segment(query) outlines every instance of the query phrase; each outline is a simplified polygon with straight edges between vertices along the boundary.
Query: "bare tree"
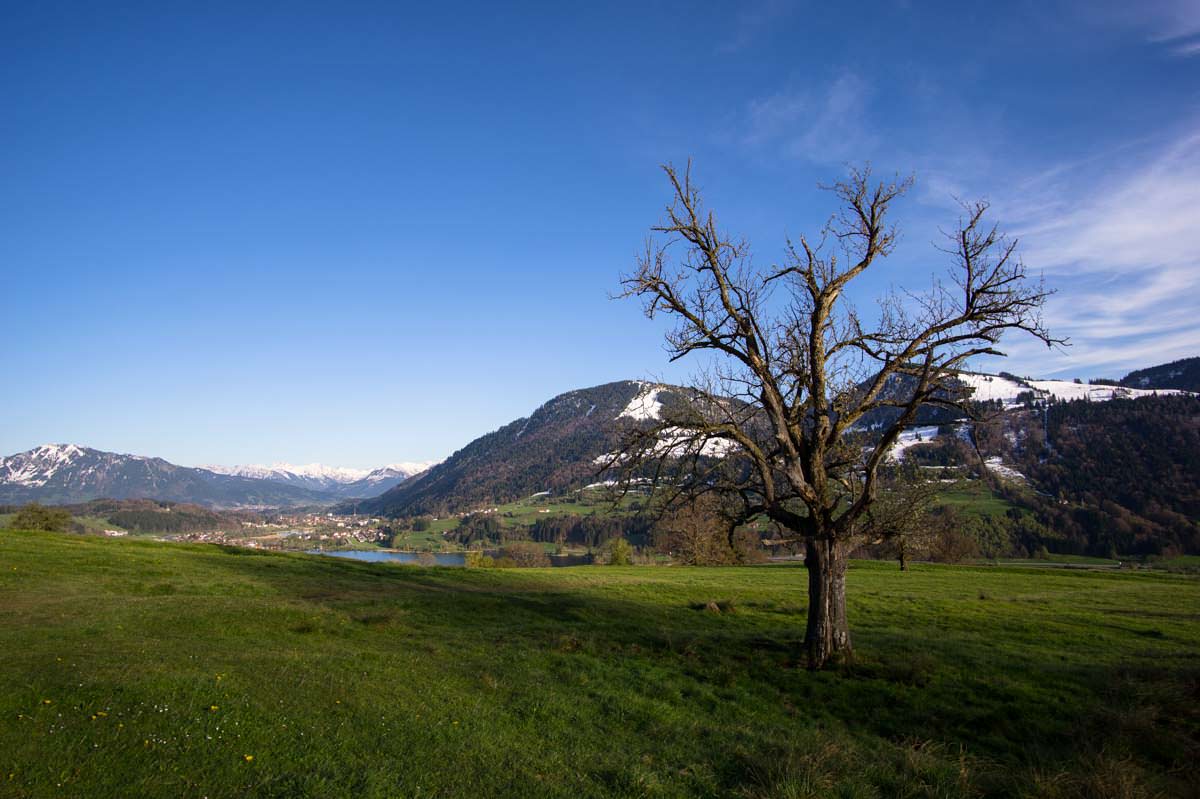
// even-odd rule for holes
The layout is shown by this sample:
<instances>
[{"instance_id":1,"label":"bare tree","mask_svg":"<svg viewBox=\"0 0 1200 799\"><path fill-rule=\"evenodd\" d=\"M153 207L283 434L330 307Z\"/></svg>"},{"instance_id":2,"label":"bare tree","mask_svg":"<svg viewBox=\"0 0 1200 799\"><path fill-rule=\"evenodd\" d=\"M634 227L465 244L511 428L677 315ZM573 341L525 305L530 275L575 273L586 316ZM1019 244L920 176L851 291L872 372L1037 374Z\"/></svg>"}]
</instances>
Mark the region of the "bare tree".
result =
<instances>
[{"instance_id":1,"label":"bare tree","mask_svg":"<svg viewBox=\"0 0 1200 799\"><path fill-rule=\"evenodd\" d=\"M764 516L804 543L809 589L806 643L809 668L819 668L852 650L844 600L847 554L861 543L885 532L869 515L880 495L879 472L895 442L925 406L964 407L969 397L954 375L972 356L1003 355L996 347L1003 332L1023 331L1050 345L1056 342L1043 326L1039 312L1049 292L1028 280L1014 242L985 222L986 203L967 204L944 252L951 261L949 282L936 282L925 293L893 292L880 299L876 321L866 325L846 297L848 284L894 252L898 232L888 219L892 204L910 188L911 180L874 181L869 169L851 169L845 180L827 188L839 205L817 240L788 241L784 263L766 268L753 263L748 243L721 232L686 170L683 174L664 166L674 197L632 274L622 276L623 296L640 298L650 319L662 313L676 323L665 339L671 360L701 355L700 376L686 400L650 428L636 431L608 464L630 481L651 476L668 507L707 495L718 497L729 527Z\"/></svg>"},{"instance_id":2,"label":"bare tree","mask_svg":"<svg viewBox=\"0 0 1200 799\"><path fill-rule=\"evenodd\" d=\"M667 508L658 523L658 529L665 534L667 544L674 560L685 565L709 566L726 565L742 562L747 542L735 539L718 503L719 499L713 496L699 496L686 503L679 503L674 507Z\"/></svg>"},{"instance_id":3,"label":"bare tree","mask_svg":"<svg viewBox=\"0 0 1200 799\"><path fill-rule=\"evenodd\" d=\"M861 521L858 533L858 544L873 547L897 558L900 570L906 571L910 557L928 555L939 533L931 519L931 514L940 491L945 484L925 478L920 468L904 463L886 466L886 474L881 474L876 500L870 504Z\"/></svg>"}]
</instances>

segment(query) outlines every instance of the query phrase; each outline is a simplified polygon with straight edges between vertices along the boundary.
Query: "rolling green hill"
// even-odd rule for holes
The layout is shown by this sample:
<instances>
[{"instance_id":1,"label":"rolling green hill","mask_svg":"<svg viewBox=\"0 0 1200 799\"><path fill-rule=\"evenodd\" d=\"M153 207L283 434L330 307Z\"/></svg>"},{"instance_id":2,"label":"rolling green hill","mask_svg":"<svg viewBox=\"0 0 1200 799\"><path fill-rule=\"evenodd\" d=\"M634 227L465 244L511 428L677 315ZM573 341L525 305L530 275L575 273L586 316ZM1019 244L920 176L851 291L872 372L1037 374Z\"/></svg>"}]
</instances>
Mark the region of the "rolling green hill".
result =
<instances>
[{"instance_id":1,"label":"rolling green hill","mask_svg":"<svg viewBox=\"0 0 1200 799\"><path fill-rule=\"evenodd\" d=\"M984 797L1195 796L1200 729L1195 703L1200 645L1200 579L1170 574L919 566L904 575L888 564L855 563L847 579L858 660L839 672L809 673L796 666L807 588L800 568L580 568L512 571L425 569L219 548L0 531L0 797L707 797L898 796Z\"/></svg>"}]
</instances>

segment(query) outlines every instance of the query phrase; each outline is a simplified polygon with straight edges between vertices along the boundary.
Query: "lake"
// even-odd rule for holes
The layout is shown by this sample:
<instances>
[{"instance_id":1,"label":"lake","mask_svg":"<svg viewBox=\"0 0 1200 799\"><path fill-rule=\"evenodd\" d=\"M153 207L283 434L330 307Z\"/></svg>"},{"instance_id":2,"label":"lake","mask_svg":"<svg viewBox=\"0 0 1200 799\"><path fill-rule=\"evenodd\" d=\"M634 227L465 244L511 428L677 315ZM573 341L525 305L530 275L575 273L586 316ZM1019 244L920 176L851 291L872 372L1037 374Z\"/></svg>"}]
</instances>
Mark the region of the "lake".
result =
<instances>
[{"instance_id":1,"label":"lake","mask_svg":"<svg viewBox=\"0 0 1200 799\"><path fill-rule=\"evenodd\" d=\"M334 551L326 551L314 550L309 553L373 562L394 562L420 564L422 556L427 556L428 553L423 553L396 551L360 551L356 550ZM456 566L460 567L464 565L465 557L463 553L434 553L435 564L441 566Z\"/></svg>"},{"instance_id":2,"label":"lake","mask_svg":"<svg viewBox=\"0 0 1200 799\"><path fill-rule=\"evenodd\" d=\"M317 554L373 562L391 562L419 564L423 555L427 557L427 553L373 550L352 550L332 551L310 550L308 554ZM593 563L595 558L590 554L555 554L549 556L550 565L555 567L586 565ZM439 566L461 567L465 565L465 553L434 553L435 564ZM497 558L501 552L494 550L489 550L484 553Z\"/></svg>"}]
</instances>

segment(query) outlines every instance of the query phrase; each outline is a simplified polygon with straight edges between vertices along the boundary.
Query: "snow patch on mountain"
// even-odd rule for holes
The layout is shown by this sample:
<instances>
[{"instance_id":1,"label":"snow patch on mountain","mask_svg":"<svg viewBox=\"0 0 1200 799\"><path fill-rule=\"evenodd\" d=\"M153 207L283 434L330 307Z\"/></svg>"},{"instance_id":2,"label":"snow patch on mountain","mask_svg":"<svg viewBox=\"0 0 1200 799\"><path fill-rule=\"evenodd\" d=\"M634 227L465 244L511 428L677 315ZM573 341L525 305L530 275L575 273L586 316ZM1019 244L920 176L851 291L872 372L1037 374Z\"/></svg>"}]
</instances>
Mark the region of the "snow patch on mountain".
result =
<instances>
[{"instance_id":1,"label":"snow patch on mountain","mask_svg":"<svg viewBox=\"0 0 1200 799\"><path fill-rule=\"evenodd\" d=\"M723 438L706 438L694 432L677 427L666 427L658 433L658 442L646 453L654 457L665 457L680 458L699 455L706 457L724 457L740 447L736 442ZM596 465L614 465L624 463L628 458L626 454L614 452L595 457L592 462Z\"/></svg>"},{"instance_id":2,"label":"snow patch on mountain","mask_svg":"<svg viewBox=\"0 0 1200 799\"><path fill-rule=\"evenodd\" d=\"M1131 399L1155 395L1167 395L1188 393L1174 389L1163 389L1157 390L1129 388L1121 386L1077 383L1065 380L1043 380L1025 379L1020 381L1002 376L962 372L955 377L972 390L971 399L977 401L999 401L1008 409L1019 405L1017 398L1021 393L1030 393L1039 399L1053 398L1062 401L1078 400L1105 401L1116 399Z\"/></svg>"},{"instance_id":3,"label":"snow patch on mountain","mask_svg":"<svg viewBox=\"0 0 1200 799\"><path fill-rule=\"evenodd\" d=\"M639 421L652 421L661 419L663 407L659 397L663 390L661 387L651 384L641 383L642 389L626 406L616 418L629 418Z\"/></svg>"},{"instance_id":4,"label":"snow patch on mountain","mask_svg":"<svg viewBox=\"0 0 1200 799\"><path fill-rule=\"evenodd\" d=\"M888 454L890 458L900 461L904 459L905 451L910 447L918 444L930 442L937 437L939 430L938 426L923 426L902 431Z\"/></svg>"},{"instance_id":5,"label":"snow patch on mountain","mask_svg":"<svg viewBox=\"0 0 1200 799\"><path fill-rule=\"evenodd\" d=\"M67 468L86 454L85 449L73 444L45 444L26 452L0 459L0 482L31 487L42 487L61 469Z\"/></svg>"},{"instance_id":6,"label":"snow patch on mountain","mask_svg":"<svg viewBox=\"0 0 1200 799\"><path fill-rule=\"evenodd\" d=\"M962 383L973 390L970 398L975 401L999 401L1008 406L1016 404L1018 394L1031 391L1029 387L1006 377L993 375L966 373L959 373L956 378Z\"/></svg>"},{"instance_id":7,"label":"snow patch on mountain","mask_svg":"<svg viewBox=\"0 0 1200 799\"><path fill-rule=\"evenodd\" d=\"M1003 479L1019 481L1025 481L1025 476L1020 472L1004 464L999 456L990 456L984 461L987 469Z\"/></svg>"},{"instance_id":8,"label":"snow patch on mountain","mask_svg":"<svg viewBox=\"0 0 1200 799\"><path fill-rule=\"evenodd\" d=\"M1188 393L1175 389L1163 389L1157 390L1128 388L1120 386L1083 384L1062 380L1032 380L1028 382L1037 393L1054 397L1060 400L1073 400L1082 399L1092 401L1108 401L1114 399L1130 399L1158 395L1171 395Z\"/></svg>"}]
</instances>

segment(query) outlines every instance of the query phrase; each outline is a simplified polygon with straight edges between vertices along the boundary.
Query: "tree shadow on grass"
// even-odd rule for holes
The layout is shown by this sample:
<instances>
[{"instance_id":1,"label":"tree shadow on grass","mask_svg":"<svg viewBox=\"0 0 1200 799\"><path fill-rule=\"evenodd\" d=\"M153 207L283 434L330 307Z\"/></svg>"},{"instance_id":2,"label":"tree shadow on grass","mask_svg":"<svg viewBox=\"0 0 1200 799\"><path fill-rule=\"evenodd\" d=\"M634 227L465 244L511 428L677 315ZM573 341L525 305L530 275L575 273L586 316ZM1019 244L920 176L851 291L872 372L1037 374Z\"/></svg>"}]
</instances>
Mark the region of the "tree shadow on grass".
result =
<instances>
[{"instance_id":1,"label":"tree shadow on grass","mask_svg":"<svg viewBox=\"0 0 1200 799\"><path fill-rule=\"evenodd\" d=\"M577 585L569 589L509 571L409 567L316 557L277 559L266 569L262 558L222 558L220 567L253 578L292 603L306 604L384 633L400 613L402 625L467 652L544 653L568 659L583 654L615 671L636 665L676 684L681 698L708 692L717 703L756 702L770 708L766 722L842 730L853 737L872 736L894 742L935 741L940 745L963 746L976 756L1025 769L1045 769L1105 752L1124 752L1159 769L1185 769L1199 753L1193 707L1198 673L1167 666L1134 669L1078 659L1030 666L1030 652L1011 639L1000 646L986 638L943 629L936 640L919 641L901 629L860 626L857 659L836 671L809 673L800 667L803 607L775 613L769 603L747 603L745 611L716 612L687 603L618 597Z\"/></svg>"}]
</instances>

